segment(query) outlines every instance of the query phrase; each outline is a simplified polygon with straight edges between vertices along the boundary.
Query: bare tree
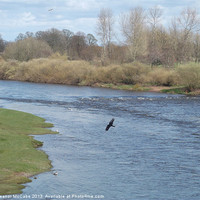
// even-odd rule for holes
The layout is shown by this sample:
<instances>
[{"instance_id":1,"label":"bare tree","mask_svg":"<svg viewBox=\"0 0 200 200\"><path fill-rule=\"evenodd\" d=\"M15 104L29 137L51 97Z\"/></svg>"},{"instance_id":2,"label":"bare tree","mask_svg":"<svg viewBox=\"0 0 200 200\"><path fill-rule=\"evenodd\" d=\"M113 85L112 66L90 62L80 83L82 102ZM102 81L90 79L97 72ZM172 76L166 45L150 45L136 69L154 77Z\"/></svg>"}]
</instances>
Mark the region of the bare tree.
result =
<instances>
[{"instance_id":1,"label":"bare tree","mask_svg":"<svg viewBox=\"0 0 200 200\"><path fill-rule=\"evenodd\" d=\"M70 54L71 40L74 35L75 34L71 31L67 29L63 29L62 32L64 36L65 40L65 46L66 44L65 48L68 55Z\"/></svg>"},{"instance_id":2,"label":"bare tree","mask_svg":"<svg viewBox=\"0 0 200 200\"><path fill-rule=\"evenodd\" d=\"M0 53L3 52L6 46L6 43L2 38L0 34Z\"/></svg>"},{"instance_id":3,"label":"bare tree","mask_svg":"<svg viewBox=\"0 0 200 200\"><path fill-rule=\"evenodd\" d=\"M113 35L113 29L114 21L112 12L110 9L106 9L104 8L102 9L101 9L98 17L97 26L97 30L96 32L100 39L102 46L103 46L102 51L102 61L104 65L106 61L108 57L109 59L111 55L111 46Z\"/></svg>"},{"instance_id":4,"label":"bare tree","mask_svg":"<svg viewBox=\"0 0 200 200\"><path fill-rule=\"evenodd\" d=\"M71 59L80 59L82 56L82 52L87 46L86 40L86 36L85 33L81 32L77 32L76 34L72 36L70 44L70 53L69 51Z\"/></svg>"},{"instance_id":5,"label":"bare tree","mask_svg":"<svg viewBox=\"0 0 200 200\"><path fill-rule=\"evenodd\" d=\"M174 55L175 53L176 57L177 62L184 62L190 60L192 56L193 52L192 40L193 34L200 30L200 19L199 17L196 9L186 8L184 9L183 9L178 18L174 18L174 20L172 22L170 29L170 33L173 40L173 49L175 50Z\"/></svg>"},{"instance_id":6,"label":"bare tree","mask_svg":"<svg viewBox=\"0 0 200 200\"><path fill-rule=\"evenodd\" d=\"M89 34L88 33L86 37L87 43L89 46L96 46L97 44L97 39L93 36L95 35Z\"/></svg>"},{"instance_id":7,"label":"bare tree","mask_svg":"<svg viewBox=\"0 0 200 200\"><path fill-rule=\"evenodd\" d=\"M159 6L154 6L154 7L149 9L147 17L147 21L150 25L152 29L153 30L157 28L161 20L162 15L162 11L161 8L157 7Z\"/></svg>"},{"instance_id":8,"label":"bare tree","mask_svg":"<svg viewBox=\"0 0 200 200\"><path fill-rule=\"evenodd\" d=\"M66 53L67 44L66 37L63 32L57 29L53 28L51 29L46 31L42 31L36 32L36 38L44 41L47 42L54 52L57 52L62 53L60 54Z\"/></svg>"},{"instance_id":9,"label":"bare tree","mask_svg":"<svg viewBox=\"0 0 200 200\"><path fill-rule=\"evenodd\" d=\"M191 32L194 32L200 30L200 19L198 15L198 13L196 9L192 9L188 7L183 10L182 11L180 17L177 18L177 20L181 29L182 31L183 29L183 35L185 40L187 40L190 35Z\"/></svg>"},{"instance_id":10,"label":"bare tree","mask_svg":"<svg viewBox=\"0 0 200 200\"><path fill-rule=\"evenodd\" d=\"M200 62L200 34L198 33L197 32L194 36L193 44L194 50L194 54L195 62Z\"/></svg>"},{"instance_id":11,"label":"bare tree","mask_svg":"<svg viewBox=\"0 0 200 200\"><path fill-rule=\"evenodd\" d=\"M162 48L160 43L159 45L160 40L159 39L162 32L163 32L161 27L159 27L162 15L162 11L159 7L155 6L154 7L149 9L147 17L147 21L150 26L150 30L149 34L148 41L149 60L151 64L161 64L162 62Z\"/></svg>"},{"instance_id":12,"label":"bare tree","mask_svg":"<svg viewBox=\"0 0 200 200\"><path fill-rule=\"evenodd\" d=\"M13 59L21 61L28 61L35 58L47 57L51 55L52 54L52 50L50 46L44 41L40 40L38 40L35 38L29 37L31 38L26 38L23 40L19 40L15 42L11 43L10 43L6 46L3 56L4 54L4 58L9 59Z\"/></svg>"},{"instance_id":13,"label":"bare tree","mask_svg":"<svg viewBox=\"0 0 200 200\"><path fill-rule=\"evenodd\" d=\"M144 54L146 49L145 30L145 15L144 10L140 7L138 7L133 9L127 14L122 15L121 20L121 27L122 33L128 46L131 58L131 60L135 61L137 57Z\"/></svg>"}]
</instances>

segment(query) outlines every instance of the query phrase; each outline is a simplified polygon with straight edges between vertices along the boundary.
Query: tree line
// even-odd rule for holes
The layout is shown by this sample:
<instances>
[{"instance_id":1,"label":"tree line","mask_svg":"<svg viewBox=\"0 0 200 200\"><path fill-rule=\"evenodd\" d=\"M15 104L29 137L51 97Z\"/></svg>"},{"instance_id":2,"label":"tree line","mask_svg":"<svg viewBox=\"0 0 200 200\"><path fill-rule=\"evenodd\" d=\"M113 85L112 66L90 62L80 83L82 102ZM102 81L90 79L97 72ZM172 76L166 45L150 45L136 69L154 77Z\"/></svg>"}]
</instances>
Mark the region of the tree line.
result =
<instances>
[{"instance_id":1,"label":"tree line","mask_svg":"<svg viewBox=\"0 0 200 200\"><path fill-rule=\"evenodd\" d=\"M111 9L101 9L98 15L95 30L96 28L96 37L91 34L86 34L82 32L74 33L67 29L59 30L54 28L44 31L39 31L35 33L27 32L24 34L20 33L16 38L14 42L5 42L1 36L0 39L0 51L5 59L14 59L22 61L27 61L34 58L47 57L56 52L67 55L69 60L84 60L104 65L115 63L119 64L137 61L148 64L155 65L162 65L167 67L171 67L178 63L185 63L190 61L199 62L200 60L200 36L199 32L200 28L200 19L196 9L189 8L185 8L180 12L179 16L173 18L167 27L163 25L163 13L161 8L155 6L145 11L142 7L138 7L131 9L127 14L121 14L118 21L114 17ZM122 39L118 40L116 34L120 32ZM119 23L118 30L115 29L115 24Z\"/></svg>"}]
</instances>

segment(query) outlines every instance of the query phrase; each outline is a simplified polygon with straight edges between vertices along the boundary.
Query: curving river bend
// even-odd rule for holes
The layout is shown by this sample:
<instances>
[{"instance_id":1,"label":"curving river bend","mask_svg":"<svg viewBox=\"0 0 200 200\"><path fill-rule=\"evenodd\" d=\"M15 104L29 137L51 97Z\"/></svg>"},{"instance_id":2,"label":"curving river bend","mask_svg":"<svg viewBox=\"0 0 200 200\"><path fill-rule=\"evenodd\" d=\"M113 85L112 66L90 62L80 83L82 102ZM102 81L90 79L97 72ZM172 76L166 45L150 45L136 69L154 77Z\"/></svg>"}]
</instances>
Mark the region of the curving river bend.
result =
<instances>
[{"instance_id":1,"label":"curving river bend","mask_svg":"<svg viewBox=\"0 0 200 200\"><path fill-rule=\"evenodd\" d=\"M36 136L35 138L45 143L41 149L48 154L53 166L52 171L40 174L27 185L23 191L23 195L33 195L39 199L59 199L57 195L66 195L65 198L72 199L72 195L93 195L102 199L109 200L200 200L200 97L192 97L155 93L141 93L97 88L44 84L39 84L9 81L0 81L0 103L1 107L28 112L39 116L54 124L53 130L58 130L60 134ZM105 132L106 125L114 117L116 127ZM57 176L52 175L54 170L58 172Z\"/></svg>"}]
</instances>

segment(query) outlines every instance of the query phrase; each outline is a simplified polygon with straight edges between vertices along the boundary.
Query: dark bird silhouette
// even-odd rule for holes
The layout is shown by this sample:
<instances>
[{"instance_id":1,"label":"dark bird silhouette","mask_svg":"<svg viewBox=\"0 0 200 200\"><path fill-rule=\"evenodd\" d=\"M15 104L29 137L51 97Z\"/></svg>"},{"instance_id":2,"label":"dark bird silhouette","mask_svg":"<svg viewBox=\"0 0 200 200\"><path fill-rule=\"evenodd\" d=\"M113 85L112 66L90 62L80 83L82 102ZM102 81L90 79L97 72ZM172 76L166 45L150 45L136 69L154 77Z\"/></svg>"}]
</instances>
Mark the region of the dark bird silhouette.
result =
<instances>
[{"instance_id":1,"label":"dark bird silhouette","mask_svg":"<svg viewBox=\"0 0 200 200\"><path fill-rule=\"evenodd\" d=\"M54 10L52 9L54 8L52 8L48 10L49 12Z\"/></svg>"},{"instance_id":2,"label":"dark bird silhouette","mask_svg":"<svg viewBox=\"0 0 200 200\"><path fill-rule=\"evenodd\" d=\"M115 127L113 124L113 123L115 119L113 117L112 119L107 126L105 130L108 131L110 127Z\"/></svg>"}]
</instances>

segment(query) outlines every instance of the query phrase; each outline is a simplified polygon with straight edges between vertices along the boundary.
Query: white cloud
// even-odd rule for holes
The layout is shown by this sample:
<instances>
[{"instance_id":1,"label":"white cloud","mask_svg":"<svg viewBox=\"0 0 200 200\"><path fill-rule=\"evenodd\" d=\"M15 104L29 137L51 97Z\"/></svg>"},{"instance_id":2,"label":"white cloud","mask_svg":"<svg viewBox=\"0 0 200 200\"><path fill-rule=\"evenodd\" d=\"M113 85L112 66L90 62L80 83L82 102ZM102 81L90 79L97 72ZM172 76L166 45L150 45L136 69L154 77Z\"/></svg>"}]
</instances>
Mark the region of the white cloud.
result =
<instances>
[{"instance_id":1,"label":"white cloud","mask_svg":"<svg viewBox=\"0 0 200 200\"><path fill-rule=\"evenodd\" d=\"M22 14L21 21L24 23L31 23L35 21L36 17L30 12L26 12Z\"/></svg>"},{"instance_id":2,"label":"white cloud","mask_svg":"<svg viewBox=\"0 0 200 200\"><path fill-rule=\"evenodd\" d=\"M93 33L95 31L96 19L97 18L81 18L71 21L70 22L71 26L75 33L76 32L80 31L82 32L89 33Z\"/></svg>"},{"instance_id":3,"label":"white cloud","mask_svg":"<svg viewBox=\"0 0 200 200\"><path fill-rule=\"evenodd\" d=\"M45 30L48 29L52 28L56 28L61 30L64 29L68 29L75 33L81 31L79 32L90 33L94 34L93 33L95 32L96 18L79 18L77 19L69 20L65 19L59 20L54 19L54 21L43 21L37 22L38 29L44 29L44 27L46 27Z\"/></svg>"},{"instance_id":4,"label":"white cloud","mask_svg":"<svg viewBox=\"0 0 200 200\"><path fill-rule=\"evenodd\" d=\"M55 18L58 19L63 19L65 17L62 15L56 15Z\"/></svg>"},{"instance_id":5,"label":"white cloud","mask_svg":"<svg viewBox=\"0 0 200 200\"><path fill-rule=\"evenodd\" d=\"M69 9L78 10L87 11L92 9L100 7L99 6L99 1L95 0L83 0L85 1L81 0L70 0L66 1L66 8Z\"/></svg>"}]
</instances>

